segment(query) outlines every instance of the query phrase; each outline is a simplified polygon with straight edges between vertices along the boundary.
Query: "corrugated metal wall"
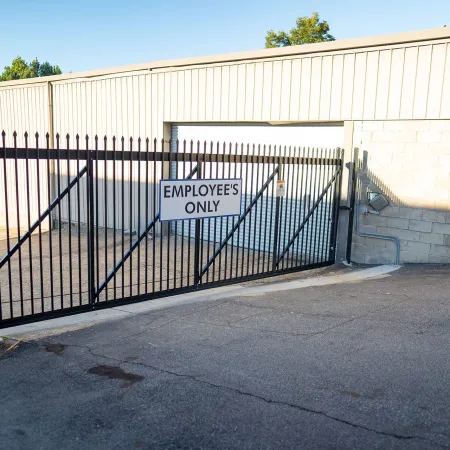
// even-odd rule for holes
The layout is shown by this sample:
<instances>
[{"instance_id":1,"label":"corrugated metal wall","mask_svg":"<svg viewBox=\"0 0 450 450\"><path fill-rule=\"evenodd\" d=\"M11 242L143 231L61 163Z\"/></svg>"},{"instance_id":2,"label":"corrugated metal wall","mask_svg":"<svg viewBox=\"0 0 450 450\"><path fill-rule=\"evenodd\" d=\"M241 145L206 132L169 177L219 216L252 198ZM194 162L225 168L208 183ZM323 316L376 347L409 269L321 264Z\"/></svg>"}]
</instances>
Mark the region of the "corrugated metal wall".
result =
<instances>
[{"instance_id":1,"label":"corrugated metal wall","mask_svg":"<svg viewBox=\"0 0 450 450\"><path fill-rule=\"evenodd\" d=\"M225 63L169 69L159 69L99 77L53 82L53 105L54 133L71 134L71 146L75 134L95 136L111 136L163 138L164 122L340 121L350 120L425 119L450 119L450 39L437 41L350 50L235 63ZM47 85L42 83L36 85L0 88L0 129L5 129L10 139L12 131L44 134L49 128L47 118Z\"/></svg>"},{"instance_id":2,"label":"corrugated metal wall","mask_svg":"<svg viewBox=\"0 0 450 450\"><path fill-rule=\"evenodd\" d=\"M450 47L447 41L438 43L377 48L372 49L259 61L183 68L170 70L165 69L81 80L71 80L53 83L54 132L106 135L163 138L163 122L270 121L322 121L450 118ZM24 118L17 126L34 125L33 121Z\"/></svg>"},{"instance_id":3,"label":"corrugated metal wall","mask_svg":"<svg viewBox=\"0 0 450 450\"><path fill-rule=\"evenodd\" d=\"M450 48L448 40L431 43L409 44L387 47L285 58L170 69L160 69L84 79L53 82L54 131L62 133L134 137L163 138L163 122L234 121L322 121L450 118ZM48 130L46 109L47 103L46 84L27 87L0 88L0 127L10 133L15 129L20 133Z\"/></svg>"},{"instance_id":4,"label":"corrugated metal wall","mask_svg":"<svg viewBox=\"0 0 450 450\"><path fill-rule=\"evenodd\" d=\"M6 131L5 146L14 146L13 131L17 131L17 145L21 147L25 146L24 131L30 132L29 147L35 147L35 133L39 132L41 145L45 144L44 136L48 129L48 105L47 84L42 84L29 87L23 87L0 89L0 132ZM1 161L0 168L0 228L4 228L7 222L6 211L6 200L8 204L9 217L9 227L14 229L14 235L16 228L28 228L27 189L30 193L30 220L32 224L38 218L37 181L37 166L36 161L28 161L29 176L27 185L26 168L26 162L22 160L17 161L17 168L14 160ZM41 162L40 167L40 186L42 192L47 192L48 183L46 166ZM47 202L41 199L41 211L46 208ZM7 198L5 194L5 175L7 183ZM48 228L47 221L44 225L44 229Z\"/></svg>"}]
</instances>

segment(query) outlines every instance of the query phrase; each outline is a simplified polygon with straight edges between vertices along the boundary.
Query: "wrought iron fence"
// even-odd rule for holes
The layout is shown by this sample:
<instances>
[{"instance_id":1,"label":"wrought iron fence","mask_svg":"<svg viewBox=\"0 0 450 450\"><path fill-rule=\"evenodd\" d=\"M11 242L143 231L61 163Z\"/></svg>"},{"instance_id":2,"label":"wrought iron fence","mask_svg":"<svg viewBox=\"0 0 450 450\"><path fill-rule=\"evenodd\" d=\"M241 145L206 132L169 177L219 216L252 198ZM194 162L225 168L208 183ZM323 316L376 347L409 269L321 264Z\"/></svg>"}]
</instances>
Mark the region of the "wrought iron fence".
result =
<instances>
[{"instance_id":1,"label":"wrought iron fence","mask_svg":"<svg viewBox=\"0 0 450 450\"><path fill-rule=\"evenodd\" d=\"M342 151L338 149L319 149L266 145L202 142L158 142L154 140L94 139L56 135L56 148L51 149L47 134L43 146L37 133L32 139L25 133L22 146L18 146L18 136L13 134L12 146L7 147L4 131L0 151L0 181L3 191L0 196L0 285L0 328L16 323L128 302L154 298L189 290L328 265L334 263L342 168ZM197 180L204 179L242 179L241 215L228 217L215 217L164 222L159 221L159 182L168 178ZM276 182L285 181L284 196L276 196Z\"/></svg>"}]
</instances>

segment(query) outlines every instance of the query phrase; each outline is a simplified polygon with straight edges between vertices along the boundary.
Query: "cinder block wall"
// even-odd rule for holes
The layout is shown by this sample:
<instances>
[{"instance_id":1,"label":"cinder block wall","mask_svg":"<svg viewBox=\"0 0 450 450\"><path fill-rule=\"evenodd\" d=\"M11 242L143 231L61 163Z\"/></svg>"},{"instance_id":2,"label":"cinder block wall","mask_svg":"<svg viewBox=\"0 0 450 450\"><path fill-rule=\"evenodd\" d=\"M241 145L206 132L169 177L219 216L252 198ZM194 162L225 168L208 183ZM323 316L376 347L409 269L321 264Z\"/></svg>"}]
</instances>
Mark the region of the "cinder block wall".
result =
<instances>
[{"instance_id":1,"label":"cinder block wall","mask_svg":"<svg viewBox=\"0 0 450 450\"><path fill-rule=\"evenodd\" d=\"M364 150L368 152L367 177L362 174L363 186L368 186L372 191L381 192L388 197L391 205L381 211L379 216L362 214L361 210L367 206L366 189L362 191L359 217L361 231L395 236L400 239L400 263L450 263L450 120L415 120L393 121L362 121L354 123L353 145L360 148L360 159ZM395 255L395 246L392 242L354 235L352 249L352 260L361 263L393 263Z\"/></svg>"}]
</instances>

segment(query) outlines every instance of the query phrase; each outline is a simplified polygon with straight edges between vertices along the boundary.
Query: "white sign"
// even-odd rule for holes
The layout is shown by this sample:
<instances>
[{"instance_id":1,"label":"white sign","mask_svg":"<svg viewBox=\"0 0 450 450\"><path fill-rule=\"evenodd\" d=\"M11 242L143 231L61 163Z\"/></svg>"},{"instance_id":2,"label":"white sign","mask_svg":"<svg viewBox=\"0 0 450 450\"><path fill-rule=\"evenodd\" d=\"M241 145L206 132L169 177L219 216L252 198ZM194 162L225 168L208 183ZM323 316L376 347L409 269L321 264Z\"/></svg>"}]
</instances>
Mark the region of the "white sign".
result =
<instances>
[{"instance_id":1,"label":"white sign","mask_svg":"<svg viewBox=\"0 0 450 450\"><path fill-rule=\"evenodd\" d=\"M276 197L281 197L285 196L285 181L283 180L278 180L276 184Z\"/></svg>"},{"instance_id":2,"label":"white sign","mask_svg":"<svg viewBox=\"0 0 450 450\"><path fill-rule=\"evenodd\" d=\"M240 215L241 207L242 179L201 179L197 180L160 180L160 221L179 220L225 216Z\"/></svg>"}]
</instances>

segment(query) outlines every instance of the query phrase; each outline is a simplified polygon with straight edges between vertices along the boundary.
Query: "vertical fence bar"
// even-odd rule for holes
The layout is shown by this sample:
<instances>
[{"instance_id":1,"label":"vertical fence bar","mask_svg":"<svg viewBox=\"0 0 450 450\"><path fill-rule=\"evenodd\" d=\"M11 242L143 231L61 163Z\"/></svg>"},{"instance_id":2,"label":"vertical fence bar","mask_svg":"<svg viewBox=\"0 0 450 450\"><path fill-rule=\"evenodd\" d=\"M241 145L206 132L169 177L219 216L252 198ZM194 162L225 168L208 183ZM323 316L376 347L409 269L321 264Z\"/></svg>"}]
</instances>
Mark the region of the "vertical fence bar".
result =
<instances>
[{"instance_id":1,"label":"vertical fence bar","mask_svg":"<svg viewBox=\"0 0 450 450\"><path fill-rule=\"evenodd\" d=\"M261 273L260 271L261 255L262 231L263 216L264 204L264 197L267 193L267 188L265 193L264 191L261 197L261 206L259 210L260 214L259 215L259 236L258 245L257 274ZM266 148L263 144L262 165L262 172L261 177L263 184L265 180L265 158ZM263 259L264 257L265 248L263 251ZM266 235L266 229L263 234ZM259 165L258 170L259 172ZM259 189L259 183L258 186ZM267 209L266 212L267 215ZM264 263L263 266L264 268Z\"/></svg>"},{"instance_id":2,"label":"vertical fence bar","mask_svg":"<svg viewBox=\"0 0 450 450\"><path fill-rule=\"evenodd\" d=\"M247 215L242 223L243 227L242 245L241 264L241 277L245 276L244 275L245 252L246 239L247 223ZM248 175L249 165L248 160L247 158L245 165L245 174L246 172L245 179L246 177L245 184L245 188L244 190L245 194L244 207L244 211L246 210L247 206L247 197ZM247 150L246 154L248 159L249 151L249 144L247 144ZM249 250L247 247L247 251Z\"/></svg>"},{"instance_id":3,"label":"vertical fence bar","mask_svg":"<svg viewBox=\"0 0 450 450\"><path fill-rule=\"evenodd\" d=\"M43 268L42 240L42 221L39 221L38 231L39 253L40 281L41 303L41 312L44 312L44 291ZM37 204L38 212L38 217L41 217L41 192L40 163L39 140L39 135L37 132L35 135L35 145L37 153L36 171L37 191L37 198L38 206Z\"/></svg>"},{"instance_id":4,"label":"vertical fence bar","mask_svg":"<svg viewBox=\"0 0 450 450\"><path fill-rule=\"evenodd\" d=\"M256 274L255 273L255 267L256 245L256 232L257 228L258 208L258 200L255 204L254 224L253 229L253 241L252 264L252 275ZM259 163L257 162L253 167L252 174L256 166L256 184L255 188L256 194L259 190ZM258 161L259 159L261 146L258 143ZM252 156L256 156L254 151ZM258 244L258 251L259 249L259 242ZM259 256L258 258L258 264L259 262Z\"/></svg>"},{"instance_id":5,"label":"vertical fence bar","mask_svg":"<svg viewBox=\"0 0 450 450\"><path fill-rule=\"evenodd\" d=\"M326 224L323 241L322 254L322 260L327 259L325 260L329 260L329 251L332 244L332 234L334 210L333 204L334 202L333 200L335 196L336 192L336 185L337 184L333 183L328 190L326 195L324 199L326 207ZM326 169L326 184L332 179L334 170L331 161L336 158L336 149L329 149L327 158Z\"/></svg>"},{"instance_id":6,"label":"vertical fence bar","mask_svg":"<svg viewBox=\"0 0 450 450\"><path fill-rule=\"evenodd\" d=\"M195 240L194 263L194 284L196 287L201 283L200 274L200 219L195 219ZM202 179L202 164L200 152L198 151L197 156L197 179ZM198 142L198 150L200 146L200 142Z\"/></svg>"},{"instance_id":7,"label":"vertical fence bar","mask_svg":"<svg viewBox=\"0 0 450 450\"><path fill-rule=\"evenodd\" d=\"M230 272L230 280L233 276L232 269L234 265L234 234L236 233L233 233L231 239L231 253L230 257L231 261ZM236 180L237 176L237 151L234 157L234 162L233 164L234 168L234 172L233 176ZM229 146L229 158L231 162L232 148L232 144L230 141ZM232 216L231 219L231 227L234 228L234 227L236 216ZM231 175L231 163L230 161L229 165L230 177ZM227 233L228 231L228 218L227 220ZM220 235L220 239L222 239L222 232Z\"/></svg>"},{"instance_id":8,"label":"vertical fence bar","mask_svg":"<svg viewBox=\"0 0 450 450\"><path fill-rule=\"evenodd\" d=\"M88 213L87 217L88 221L88 256L88 275L89 297L89 303L93 306L95 302L95 265L94 256L95 252L94 245L95 245L94 238L95 229L94 228L94 190L93 167L93 157L92 153L89 149L89 138L87 134L86 137L87 167L87 197Z\"/></svg>"},{"instance_id":9,"label":"vertical fence bar","mask_svg":"<svg viewBox=\"0 0 450 450\"><path fill-rule=\"evenodd\" d=\"M240 238L241 228L242 224L238 226L237 233L237 239L236 262L236 273L235 277L237 278L239 273L239 271L240 251L243 252ZM245 192L246 191L242 192L243 188L243 152L244 146L242 142L241 147L239 167L239 172L241 180L241 211L242 209L242 193L244 196L244 202L245 200ZM238 143L236 143L236 156L238 153Z\"/></svg>"},{"instance_id":10,"label":"vertical fence bar","mask_svg":"<svg viewBox=\"0 0 450 450\"><path fill-rule=\"evenodd\" d=\"M53 259L52 236L53 229L52 217L52 213L49 216L49 234L48 232L49 240L49 269L50 287L51 309L53 312L54 308L54 293L53 270ZM52 204L51 203L51 169L49 153L50 148L49 139L49 135L47 132L46 137L47 163L47 191L48 205Z\"/></svg>"},{"instance_id":11,"label":"vertical fence bar","mask_svg":"<svg viewBox=\"0 0 450 450\"><path fill-rule=\"evenodd\" d=\"M130 207L129 222L129 239L130 253L129 260L130 264L129 266L130 268L129 279L130 287L129 285L130 299L133 295L133 274L132 276L133 264L132 253L131 249L133 241L133 162L132 158L133 144L133 138L130 136L129 143L130 158L129 165L129 203Z\"/></svg>"},{"instance_id":12,"label":"vertical fence bar","mask_svg":"<svg viewBox=\"0 0 450 450\"><path fill-rule=\"evenodd\" d=\"M58 203L58 229L59 251L59 263L60 285L60 301L61 309L65 308L64 307L64 288L63 265L63 260L62 255L63 251L62 242L62 221L61 200ZM60 142L60 137L59 133L56 134L57 156L57 185L58 197L61 192L61 165Z\"/></svg>"},{"instance_id":13,"label":"vertical fence bar","mask_svg":"<svg viewBox=\"0 0 450 450\"><path fill-rule=\"evenodd\" d=\"M162 222L160 222L160 247L159 270L159 287L160 293L162 290L163 278L163 228L164 226ZM162 139L161 142L161 176L160 180L164 180L164 139Z\"/></svg>"},{"instance_id":14,"label":"vertical fence bar","mask_svg":"<svg viewBox=\"0 0 450 450\"><path fill-rule=\"evenodd\" d=\"M273 250L272 271L274 272L277 270L278 252L279 225L280 215L280 203L281 198L277 194L276 199L275 214L274 235ZM278 172L277 170L278 175L277 179L282 179L283 174L282 171L282 165L280 162L280 156L278 159L278 166L277 164ZM281 145L280 147L280 155L281 153ZM276 148L275 153L276 155Z\"/></svg>"},{"instance_id":15,"label":"vertical fence bar","mask_svg":"<svg viewBox=\"0 0 450 450\"><path fill-rule=\"evenodd\" d=\"M157 146L157 139L155 138L153 142L154 159L153 166L153 218L157 217L156 216L157 186L157 164L156 160ZM156 272L156 224L152 230L152 238L153 236L152 247L153 252L152 261L152 293L155 293L156 286L155 282ZM160 230L162 230L162 224L160 221Z\"/></svg>"},{"instance_id":16,"label":"vertical fence bar","mask_svg":"<svg viewBox=\"0 0 450 450\"><path fill-rule=\"evenodd\" d=\"M320 255L319 262L323 262L323 255L325 240L325 235L329 225L328 218L328 210L327 212L328 204L328 198L333 186L330 186L327 190L325 195L322 200L321 205L321 228L319 236L320 242ZM328 161L330 152L329 149L324 149L324 158L322 162L323 166L323 173L322 190L327 186L329 174L327 174L327 168L329 167L327 161Z\"/></svg>"},{"instance_id":17,"label":"vertical fence bar","mask_svg":"<svg viewBox=\"0 0 450 450\"><path fill-rule=\"evenodd\" d=\"M99 177L99 165L98 142L98 137L99 136L95 135L95 151L93 156L95 159L95 201L94 205L95 211L95 220L94 218L94 213L92 217L95 225L95 244L96 248L95 253L95 258L96 278L94 278L95 293L100 282L99 259L100 261L99 240L99 210L100 206L99 199L99 185L98 181ZM94 164L92 174L94 178ZM99 299L94 299L97 301Z\"/></svg>"},{"instance_id":18,"label":"vertical fence bar","mask_svg":"<svg viewBox=\"0 0 450 450\"><path fill-rule=\"evenodd\" d=\"M80 187L81 179L77 183L77 206L78 236L78 278L79 288L78 286L79 292L79 305L82 306L82 285L81 256L81 206L80 191ZM81 173L80 172L80 166L79 143L79 136L77 133L76 138L76 160L77 174Z\"/></svg>"},{"instance_id":19,"label":"vertical fence bar","mask_svg":"<svg viewBox=\"0 0 450 450\"><path fill-rule=\"evenodd\" d=\"M67 195L68 197L68 241L69 263L69 295L70 307L74 306L73 305L73 287L72 264L72 237L71 230L72 226L71 215L71 190L70 188ZM70 183L70 159L69 155L70 143L70 137L68 133L66 136L67 162L67 187Z\"/></svg>"},{"instance_id":20,"label":"vertical fence bar","mask_svg":"<svg viewBox=\"0 0 450 450\"><path fill-rule=\"evenodd\" d=\"M21 235L20 228L20 209L19 188L19 184L18 180L19 176L18 164L17 149L17 134L15 131L13 134L14 156L15 178L16 205L17 234L19 240ZM22 269L22 257L21 246L19 246L18 253L19 275L19 279L20 287L19 285L20 296L20 300L21 316L25 315L24 314L23 282Z\"/></svg>"},{"instance_id":21,"label":"vertical fence bar","mask_svg":"<svg viewBox=\"0 0 450 450\"><path fill-rule=\"evenodd\" d=\"M24 135L25 141L25 147L27 151L25 160L26 168L26 185L27 207L27 220L28 230L32 229L31 228L30 203L30 175L29 168L28 145L28 134L26 131ZM28 239L29 249L29 262L30 266L29 268L30 282L30 286L31 314L34 315L34 288L33 269L32 246L32 236L30 235ZM0 307L1 310L1 304Z\"/></svg>"},{"instance_id":22,"label":"vertical fence bar","mask_svg":"<svg viewBox=\"0 0 450 450\"><path fill-rule=\"evenodd\" d=\"M300 178L300 170L302 158L301 147L298 147L298 156L295 163L294 167L296 174L296 179L295 186L296 184L295 196L294 219L294 231L296 223L301 223L297 219L298 206L299 202L299 191L301 195L302 190ZM298 249L300 238L298 235L294 248L295 248L295 263L292 259L291 267L295 266L296 268L298 265ZM290 227L290 234L292 230Z\"/></svg>"},{"instance_id":23,"label":"vertical fence bar","mask_svg":"<svg viewBox=\"0 0 450 450\"><path fill-rule=\"evenodd\" d=\"M177 260L177 243L178 225L178 221L176 220L174 226L175 224L174 237L174 248L173 279L173 287L175 290L176 286L176 282ZM171 146L170 159L170 169L171 171L174 164L172 147ZM176 178L177 180L178 176L177 170L179 164L175 163L175 173L170 176L175 176L175 180ZM177 139L175 144L176 146L176 152L178 155L179 144L179 140Z\"/></svg>"},{"instance_id":24,"label":"vertical fence bar","mask_svg":"<svg viewBox=\"0 0 450 450\"><path fill-rule=\"evenodd\" d=\"M187 261L188 259L187 274L187 286L190 286L190 279L191 257L191 232L192 220L189 220L188 225L188 256ZM192 173L193 165L193 140L191 140L190 143L190 160L189 173ZM195 274L195 269L194 272Z\"/></svg>"},{"instance_id":25,"label":"vertical fence bar","mask_svg":"<svg viewBox=\"0 0 450 450\"><path fill-rule=\"evenodd\" d=\"M317 262L318 256L319 248L317 248L320 244L319 235L320 237L321 215L321 204L319 204L313 214L313 218L315 215L314 234L314 247L313 264ZM322 176L323 154L323 149L320 149L319 165L318 176L318 182L316 182L317 190L317 197L319 197L322 190L323 183L322 182ZM317 165L316 168L317 171Z\"/></svg>"},{"instance_id":26,"label":"vertical fence bar","mask_svg":"<svg viewBox=\"0 0 450 450\"><path fill-rule=\"evenodd\" d=\"M138 223L137 228L138 228L137 233L139 239L141 234L140 232L141 228L140 229L141 213L141 163L140 159L141 151L141 139L139 136L138 141L138 160L137 164L138 172L138 180L137 184L138 194L138 201L137 199L138 207L138 215L137 219ZM137 250L137 276L138 280L137 289L137 295L140 296L141 274L141 246L139 242Z\"/></svg>"},{"instance_id":27,"label":"vertical fence bar","mask_svg":"<svg viewBox=\"0 0 450 450\"><path fill-rule=\"evenodd\" d=\"M297 152L297 147L294 147L294 153L292 157L292 185L290 202L289 219L289 227L287 239L289 241L292 231L292 219L294 219L294 229L295 227L295 220L297 216L297 208L298 186L299 171L298 168L299 164L300 156L296 156ZM297 254L295 250L295 246L298 241L298 235L296 241L290 249L290 258L288 259L287 268L291 268L294 267L294 257L297 258ZM300 155L300 147L298 151Z\"/></svg>"},{"instance_id":28,"label":"vertical fence bar","mask_svg":"<svg viewBox=\"0 0 450 450\"><path fill-rule=\"evenodd\" d=\"M287 220L290 195L292 196L292 192L293 186L291 186L290 177L291 179L291 170L292 164L289 164L289 162L286 162L287 170L285 168L284 172L286 172L285 177L285 197L283 198L284 202L284 219L283 240L280 239L280 245L284 248L287 239L287 232L286 234L288 220ZM289 248L288 251L281 261L283 271L285 268L285 262L287 266L289 258L290 250ZM290 156L291 151L291 147L285 146L285 152L284 156L288 158L285 161L288 161Z\"/></svg>"},{"instance_id":29,"label":"vertical fence bar","mask_svg":"<svg viewBox=\"0 0 450 450\"><path fill-rule=\"evenodd\" d=\"M180 287L183 288L184 282L184 260L185 232L185 220L183 220L181 226L181 264L180 283ZM186 139L185 141L184 139L183 143L182 176L184 180L186 177ZM178 166L179 162L177 162Z\"/></svg>"},{"instance_id":30,"label":"vertical fence bar","mask_svg":"<svg viewBox=\"0 0 450 450\"><path fill-rule=\"evenodd\" d=\"M309 210L311 210L316 200L317 178L317 163L319 155L318 148L314 149L313 148L313 152L315 160L315 164L311 168L314 174L314 178L311 176L312 190L311 201L309 205ZM312 260L314 257L315 246L314 245L314 235L313 226L314 228L313 216L311 216L308 225L308 239L307 239L310 244L310 249L308 261L308 265L310 265Z\"/></svg>"},{"instance_id":31,"label":"vertical fence bar","mask_svg":"<svg viewBox=\"0 0 450 450\"><path fill-rule=\"evenodd\" d=\"M228 266L227 258L228 242L225 247L224 264L224 274L223 279L227 279L227 264ZM223 147L222 178L225 179L225 163L226 145L224 141ZM222 251L219 255L218 280L220 281L222 278ZM217 179L219 176L219 152L220 144L218 141L217 146L217 160L216 164L217 172ZM223 234L223 216L220 219L220 236L219 243L222 239ZM213 280L214 282L215 264L215 258L213 264ZM226 227L226 231L228 231L228 216L227 218ZM210 257L209 252L207 257L209 262ZM212 146L211 148L211 157L212 155ZM216 224L216 219L214 219Z\"/></svg>"},{"instance_id":32,"label":"vertical fence bar","mask_svg":"<svg viewBox=\"0 0 450 450\"><path fill-rule=\"evenodd\" d=\"M201 219L201 224L200 243L201 241L200 250L200 264L203 265L204 247L205 222L206 219ZM204 143L203 150L204 159L203 157L201 167L202 168L202 172L199 177L200 178L204 177L205 175L203 172L203 164L206 170L206 163L204 164L204 163L206 160L206 155L207 143L205 139ZM202 279L199 275L199 283L202 283Z\"/></svg>"},{"instance_id":33,"label":"vertical fence bar","mask_svg":"<svg viewBox=\"0 0 450 450\"><path fill-rule=\"evenodd\" d=\"M216 174L217 175L213 176L212 165L213 147L213 143L211 140L211 148L210 173L210 178L219 178L219 156L220 144L221 143L217 142L216 149ZM213 243L213 252L214 250L216 241L217 225L217 217L214 220L214 227L213 236L214 234ZM212 282L215 282L215 277L216 261L214 258L212 268ZM221 255L219 255L219 267L218 280L220 280L221 266ZM220 221L220 232L219 230L220 235L219 242L220 242L222 234L222 223L223 219L221 216ZM209 270L208 268L207 277L207 282L209 279ZM209 262L209 246L208 249L208 255L207 257Z\"/></svg>"},{"instance_id":34,"label":"vertical fence bar","mask_svg":"<svg viewBox=\"0 0 450 450\"><path fill-rule=\"evenodd\" d=\"M146 147L145 152L146 156L145 165L146 170L145 185L145 225L147 228L149 221L149 208L148 204L149 196L149 139L147 136L146 141ZM145 272L144 276L145 290L145 294L149 293L148 292L148 235L149 231L147 229L145 237Z\"/></svg>"},{"instance_id":35,"label":"vertical fence bar","mask_svg":"<svg viewBox=\"0 0 450 450\"><path fill-rule=\"evenodd\" d=\"M108 194L107 196L108 189L107 182L108 184L107 161L106 155L107 149L107 137L105 134L104 139L104 144L103 148L104 152L104 172L103 176L104 196L104 204L105 202L104 209L104 240L105 244L104 255L104 265L105 263L104 271L105 281L108 274L108 236L107 232L108 228L108 215L107 211L108 203ZM108 285L105 288L105 301L108 301Z\"/></svg>"},{"instance_id":36,"label":"vertical fence bar","mask_svg":"<svg viewBox=\"0 0 450 450\"><path fill-rule=\"evenodd\" d=\"M2 143L4 151L3 167L4 169L4 181L5 203L6 234L7 238L8 270L9 298L10 298L10 318L13 318L13 302L12 281L12 277L10 249L10 232L9 219L8 190L7 173L6 150L5 139L6 135L5 131L2 131Z\"/></svg>"},{"instance_id":37,"label":"vertical fence bar","mask_svg":"<svg viewBox=\"0 0 450 450\"><path fill-rule=\"evenodd\" d=\"M302 220L304 220L307 214L307 200L310 196L310 189L308 189L308 183L310 175L310 149L308 146L305 167L305 183L304 188L303 209ZM308 242L304 240L305 234L307 238L308 228L309 224L305 224L305 226L302 231L301 245L302 257L301 255L302 260L302 264L306 264L306 253ZM305 151L306 154L306 148Z\"/></svg>"},{"instance_id":38,"label":"vertical fence bar","mask_svg":"<svg viewBox=\"0 0 450 450\"><path fill-rule=\"evenodd\" d=\"M125 160L124 135L121 138L121 163L122 161L121 168L121 228L121 257L123 257L125 253L125 216L124 212L125 206ZM125 264L122 265L121 295L123 299L125 296Z\"/></svg>"},{"instance_id":39,"label":"vertical fence bar","mask_svg":"<svg viewBox=\"0 0 450 450\"><path fill-rule=\"evenodd\" d=\"M334 221L335 213L334 209L335 199L337 192L337 186L334 182L330 189L330 194L327 199L328 211L328 220L327 235L324 247L324 256L327 260L331 260L331 247L333 247L333 240ZM334 174L335 169L335 165L331 162L330 162L328 168L328 179L331 180ZM338 150L333 148L330 152L329 157L331 161L335 160Z\"/></svg>"},{"instance_id":40,"label":"vertical fence bar","mask_svg":"<svg viewBox=\"0 0 450 450\"><path fill-rule=\"evenodd\" d=\"M116 161L117 157L116 146L116 138L117 137L113 136L113 178L112 176L113 182L113 193L112 191L113 197L113 267L116 267L116 263L117 259L116 258L117 242L116 213ZM117 276L118 275L114 274L113 282L114 296L114 300L118 299L116 291L117 287Z\"/></svg>"},{"instance_id":41,"label":"vertical fence bar","mask_svg":"<svg viewBox=\"0 0 450 450\"><path fill-rule=\"evenodd\" d=\"M253 208L251 208L248 215L249 217L248 229L248 233L247 264L247 271L246 275L248 276L250 272L250 251L254 254L254 241L252 246L251 244L252 228L252 224ZM247 167L250 166L250 189L249 204L251 204L253 197L253 185L254 167L253 158L250 164L247 159ZM255 143L252 146L252 157L255 153ZM247 157L249 156L250 148L248 145Z\"/></svg>"},{"instance_id":42,"label":"vertical fence bar","mask_svg":"<svg viewBox=\"0 0 450 450\"><path fill-rule=\"evenodd\" d=\"M271 242L270 234L268 229L269 207L269 197L270 187L268 186L266 190L266 202L265 211L266 211L264 223L264 242L263 246L264 250L263 257L263 272L266 272L270 270L269 266L270 254L270 240ZM268 175L271 173L270 168L271 144L268 148L264 147L264 153L267 153L267 157L265 157L265 164L267 164L267 170ZM273 194L274 182L272 180L272 196L270 204L270 224L272 219ZM267 242L267 236L269 233L269 242ZM266 253L268 264L266 268ZM266 246L266 242L269 245ZM273 164L273 169L275 166Z\"/></svg>"},{"instance_id":43,"label":"vertical fence bar","mask_svg":"<svg viewBox=\"0 0 450 450\"><path fill-rule=\"evenodd\" d=\"M309 190L308 203L308 207L307 212L305 209L305 214L308 214L310 209L315 200L313 193L313 173L314 165L311 161L310 169ZM311 226L311 220L309 220L307 224L306 237L306 247L309 243L308 261L304 263L309 264L310 262L312 245L311 244L310 236ZM313 147L311 150L311 157L313 161L315 158L315 150Z\"/></svg>"},{"instance_id":44,"label":"vertical fence bar","mask_svg":"<svg viewBox=\"0 0 450 450\"><path fill-rule=\"evenodd\" d=\"M166 266L166 289L169 290L170 286L170 244L171 230L171 226L172 222L170 220L167 224L167 235ZM171 167L170 169L171 159L171 150L172 142L173 141L169 140L168 149L168 174L170 179L170 173Z\"/></svg>"}]
</instances>

